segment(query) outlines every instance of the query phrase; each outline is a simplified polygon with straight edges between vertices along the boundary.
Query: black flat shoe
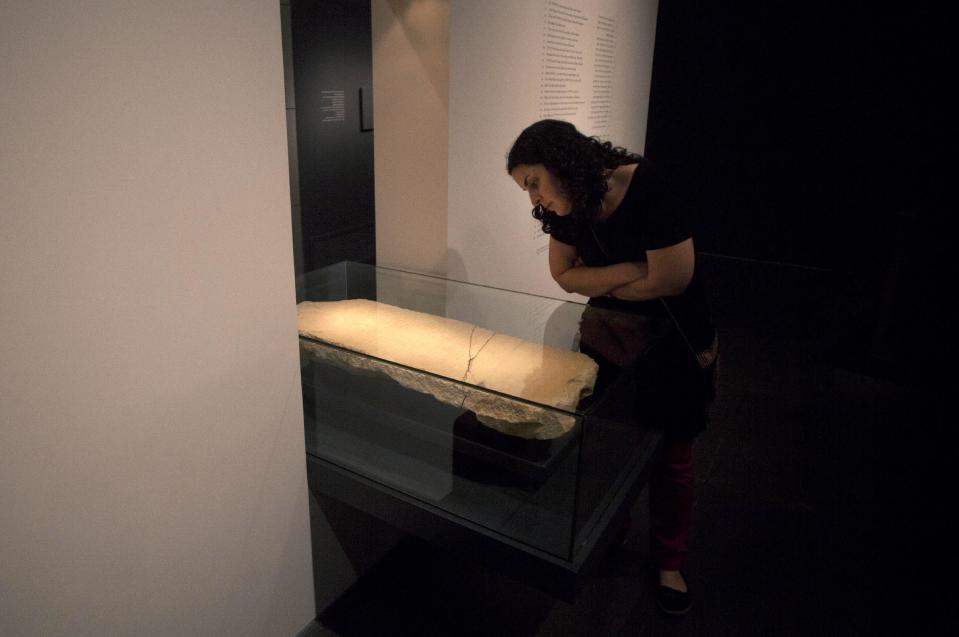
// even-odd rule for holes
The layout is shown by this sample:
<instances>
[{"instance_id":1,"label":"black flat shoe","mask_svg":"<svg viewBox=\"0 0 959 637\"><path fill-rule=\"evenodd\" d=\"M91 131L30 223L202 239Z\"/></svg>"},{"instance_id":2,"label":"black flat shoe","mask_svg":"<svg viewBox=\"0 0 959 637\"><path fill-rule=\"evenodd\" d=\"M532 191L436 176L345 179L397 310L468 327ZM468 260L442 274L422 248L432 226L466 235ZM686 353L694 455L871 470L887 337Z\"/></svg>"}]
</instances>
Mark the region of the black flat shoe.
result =
<instances>
[{"instance_id":1,"label":"black flat shoe","mask_svg":"<svg viewBox=\"0 0 959 637\"><path fill-rule=\"evenodd\" d=\"M655 585L655 593L657 604L662 612L668 615L675 616L681 616L686 614L692 607L692 596L688 589L688 580L687 583L687 592L682 592L678 590L661 585L657 581Z\"/></svg>"}]
</instances>

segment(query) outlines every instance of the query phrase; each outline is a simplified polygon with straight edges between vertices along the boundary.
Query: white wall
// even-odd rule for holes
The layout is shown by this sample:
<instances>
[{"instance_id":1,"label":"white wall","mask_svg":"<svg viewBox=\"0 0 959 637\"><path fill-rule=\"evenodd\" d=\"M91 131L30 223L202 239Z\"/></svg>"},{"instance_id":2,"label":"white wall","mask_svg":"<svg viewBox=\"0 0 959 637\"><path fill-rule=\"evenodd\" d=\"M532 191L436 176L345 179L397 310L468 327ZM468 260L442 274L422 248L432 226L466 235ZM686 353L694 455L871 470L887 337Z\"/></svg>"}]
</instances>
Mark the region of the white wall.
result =
<instances>
[{"instance_id":1,"label":"white wall","mask_svg":"<svg viewBox=\"0 0 959 637\"><path fill-rule=\"evenodd\" d=\"M442 275L446 272L446 233L449 70L448 66L449 0L372 0L374 124L374 157L377 264Z\"/></svg>"},{"instance_id":2,"label":"white wall","mask_svg":"<svg viewBox=\"0 0 959 637\"><path fill-rule=\"evenodd\" d=\"M0 453L0 631L1 635L293 635L314 615L296 334L279 7L277 3L248 0L90 1L62 0L0 4Z\"/></svg>"},{"instance_id":3,"label":"white wall","mask_svg":"<svg viewBox=\"0 0 959 637\"><path fill-rule=\"evenodd\" d=\"M523 128L544 117L568 120L587 135L596 135L641 154L644 148L658 0L485 0L481 2L453 0L450 17L449 196L447 225L449 258L447 272L450 278L554 297L585 300L563 292L549 276L547 261L548 238L531 217L528 195L517 188L505 171L507 151ZM576 72L582 80L564 86L582 103L571 114L557 115L545 98L550 88L546 52L551 43L547 24L567 15L577 16L583 23L569 30L580 32L571 49L583 56ZM591 116L595 97L599 97L594 81L599 79L597 37L599 20L614 27L614 47L608 117L603 123Z\"/></svg>"},{"instance_id":4,"label":"white wall","mask_svg":"<svg viewBox=\"0 0 959 637\"><path fill-rule=\"evenodd\" d=\"M565 299L585 300L563 292L549 276L546 251L548 239L529 215L530 203L505 172L505 154L522 129L540 118L555 117L573 122L580 130L642 153L644 148L658 0L372 0L377 262L382 265L443 275L455 279ZM578 49L583 55L577 99L584 101L576 113L557 116L546 101L548 27L551 10L584 17ZM598 26L601 16L605 24L614 24L615 51L607 119L599 121L592 109L597 96Z\"/></svg>"}]
</instances>

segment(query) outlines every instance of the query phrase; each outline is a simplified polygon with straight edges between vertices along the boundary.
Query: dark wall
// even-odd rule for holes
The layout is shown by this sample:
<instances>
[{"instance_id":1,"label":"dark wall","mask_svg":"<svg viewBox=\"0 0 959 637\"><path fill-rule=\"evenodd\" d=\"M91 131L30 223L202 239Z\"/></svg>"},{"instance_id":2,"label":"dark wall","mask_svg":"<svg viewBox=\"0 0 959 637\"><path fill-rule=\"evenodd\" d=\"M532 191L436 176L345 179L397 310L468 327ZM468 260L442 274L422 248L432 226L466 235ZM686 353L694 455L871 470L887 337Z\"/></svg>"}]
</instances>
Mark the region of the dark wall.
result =
<instances>
[{"instance_id":1,"label":"dark wall","mask_svg":"<svg viewBox=\"0 0 959 637\"><path fill-rule=\"evenodd\" d=\"M953 73L948 68L946 3L764 2L728 3L660 2L646 152L673 172L696 204L697 249L724 256L819 268L829 275L813 296L807 290L782 290L834 317L827 327L838 351L854 366L871 372L883 367L892 375L914 377L920 382L940 379L954 341L950 333L956 317L950 298L956 271L947 232L946 176L947 140L954 125L946 97ZM757 296L748 312L770 312L769 299Z\"/></svg>"},{"instance_id":2,"label":"dark wall","mask_svg":"<svg viewBox=\"0 0 959 637\"><path fill-rule=\"evenodd\" d=\"M373 155L373 132L361 127L359 97L360 88L368 98L372 92L371 14L369 0L293 0L291 4L293 59L299 177L304 259L304 269L308 271L343 260L371 262L375 259ZM342 121L323 121L337 114L325 109L333 104L323 91L343 91ZM371 101L367 101L363 109L368 129L372 113Z\"/></svg>"},{"instance_id":3,"label":"dark wall","mask_svg":"<svg viewBox=\"0 0 959 637\"><path fill-rule=\"evenodd\" d=\"M943 98L949 79L944 60L944 17L928 3L896 3L895 12L879 3L763 2L724 3L660 2L646 154L678 168L699 207L700 249L722 254L836 268L850 262L849 242L856 243L854 258L886 256L898 237L891 230L916 209L934 206L936 173L942 170L946 113Z\"/></svg>"}]
</instances>

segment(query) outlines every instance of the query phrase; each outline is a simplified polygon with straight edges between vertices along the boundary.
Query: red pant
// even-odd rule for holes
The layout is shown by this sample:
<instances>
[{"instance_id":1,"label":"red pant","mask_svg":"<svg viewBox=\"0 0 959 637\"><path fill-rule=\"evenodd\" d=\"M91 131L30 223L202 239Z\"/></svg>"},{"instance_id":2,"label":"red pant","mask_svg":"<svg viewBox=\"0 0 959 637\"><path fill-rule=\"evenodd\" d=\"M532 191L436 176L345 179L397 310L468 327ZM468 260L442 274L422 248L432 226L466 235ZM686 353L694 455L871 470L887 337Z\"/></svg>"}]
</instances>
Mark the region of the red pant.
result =
<instances>
[{"instance_id":1,"label":"red pant","mask_svg":"<svg viewBox=\"0 0 959 637\"><path fill-rule=\"evenodd\" d=\"M652 558L660 570L678 570L683 567L687 555L694 500L694 488L692 442L667 439L664 442L663 454L658 465L653 471L649 484L649 502L650 506Z\"/></svg>"}]
</instances>

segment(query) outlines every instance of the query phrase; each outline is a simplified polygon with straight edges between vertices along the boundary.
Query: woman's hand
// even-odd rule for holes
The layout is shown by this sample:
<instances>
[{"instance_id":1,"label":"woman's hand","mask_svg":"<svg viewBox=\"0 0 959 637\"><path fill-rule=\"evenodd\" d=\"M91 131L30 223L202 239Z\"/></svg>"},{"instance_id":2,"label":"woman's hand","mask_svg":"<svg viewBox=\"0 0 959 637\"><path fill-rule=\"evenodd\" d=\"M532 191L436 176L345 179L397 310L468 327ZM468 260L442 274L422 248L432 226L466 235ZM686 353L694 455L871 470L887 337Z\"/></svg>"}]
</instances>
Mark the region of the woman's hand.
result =
<instances>
[{"instance_id":1,"label":"woman's hand","mask_svg":"<svg viewBox=\"0 0 959 637\"><path fill-rule=\"evenodd\" d=\"M638 262L625 262L602 267L593 267L585 265L574 247L555 240L551 236L549 246L549 257L550 273L564 291L577 293L592 297L604 296L618 288L645 275L645 264Z\"/></svg>"},{"instance_id":2,"label":"woman's hand","mask_svg":"<svg viewBox=\"0 0 959 637\"><path fill-rule=\"evenodd\" d=\"M692 238L666 248L647 251L647 270L644 276L611 290L611 296L622 300L635 301L646 300L661 297L677 296L683 293L691 280L695 266L695 251Z\"/></svg>"}]
</instances>

